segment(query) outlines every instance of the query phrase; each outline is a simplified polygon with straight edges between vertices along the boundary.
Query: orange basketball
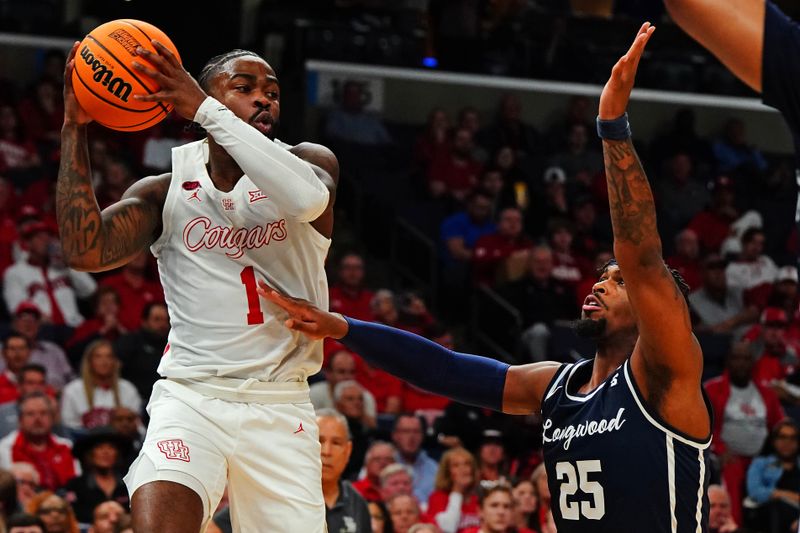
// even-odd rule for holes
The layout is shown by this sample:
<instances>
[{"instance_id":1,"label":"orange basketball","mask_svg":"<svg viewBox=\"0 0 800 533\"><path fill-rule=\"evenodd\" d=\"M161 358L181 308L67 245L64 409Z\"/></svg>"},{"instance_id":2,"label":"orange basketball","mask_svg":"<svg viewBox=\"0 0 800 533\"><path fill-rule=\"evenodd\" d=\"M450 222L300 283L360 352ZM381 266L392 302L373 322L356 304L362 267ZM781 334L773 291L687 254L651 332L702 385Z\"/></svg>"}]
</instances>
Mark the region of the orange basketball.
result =
<instances>
[{"instance_id":1,"label":"orange basketball","mask_svg":"<svg viewBox=\"0 0 800 533\"><path fill-rule=\"evenodd\" d=\"M76 97L82 108L88 112L95 121L111 129L122 131L137 131L153 126L166 117L173 106L156 102L142 102L133 98L134 94L151 94L158 91L159 87L153 79L133 69L131 64L134 60L151 67L150 63L136 53L137 46L155 52L151 39L155 39L169 49L180 60L178 52L171 40L159 29L146 22L130 19L121 19L102 24L89 33L80 44L76 53L72 82Z\"/></svg>"}]
</instances>

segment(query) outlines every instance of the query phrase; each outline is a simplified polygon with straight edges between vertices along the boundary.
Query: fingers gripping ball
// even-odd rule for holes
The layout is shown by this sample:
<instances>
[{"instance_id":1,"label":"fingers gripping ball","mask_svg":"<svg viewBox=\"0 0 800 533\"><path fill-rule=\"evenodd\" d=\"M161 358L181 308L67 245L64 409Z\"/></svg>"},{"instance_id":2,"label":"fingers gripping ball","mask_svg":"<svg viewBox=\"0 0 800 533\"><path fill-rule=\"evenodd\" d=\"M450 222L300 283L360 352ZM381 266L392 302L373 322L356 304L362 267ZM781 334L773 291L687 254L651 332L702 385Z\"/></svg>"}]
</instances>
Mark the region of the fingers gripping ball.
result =
<instances>
[{"instance_id":1,"label":"fingers gripping ball","mask_svg":"<svg viewBox=\"0 0 800 533\"><path fill-rule=\"evenodd\" d=\"M159 102L142 102L133 98L133 94L151 94L158 91L158 84L151 78L133 69L131 63L136 61L152 67L148 61L137 55L136 50L138 46L156 52L150 40L155 39L171 51L180 62L180 57L173 43L161 30L146 22L130 19L119 19L100 25L87 35L80 44L76 53L72 82L76 98L83 109L97 122L111 129L122 131L138 131L154 125L166 117L173 107Z\"/></svg>"}]
</instances>

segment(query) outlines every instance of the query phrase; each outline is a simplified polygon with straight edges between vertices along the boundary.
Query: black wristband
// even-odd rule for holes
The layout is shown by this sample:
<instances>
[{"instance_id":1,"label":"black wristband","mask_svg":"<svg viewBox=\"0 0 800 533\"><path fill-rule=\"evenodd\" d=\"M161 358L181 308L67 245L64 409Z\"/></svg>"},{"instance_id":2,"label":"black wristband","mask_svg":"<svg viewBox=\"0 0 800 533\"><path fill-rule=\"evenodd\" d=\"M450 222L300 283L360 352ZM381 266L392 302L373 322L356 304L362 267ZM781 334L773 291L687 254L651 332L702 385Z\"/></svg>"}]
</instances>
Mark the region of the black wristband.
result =
<instances>
[{"instance_id":1,"label":"black wristband","mask_svg":"<svg viewBox=\"0 0 800 533\"><path fill-rule=\"evenodd\" d=\"M598 116L596 121L597 125L597 132L599 137L603 139L620 141L629 139L632 135L627 113L624 113L622 116L612 120L603 120Z\"/></svg>"}]
</instances>

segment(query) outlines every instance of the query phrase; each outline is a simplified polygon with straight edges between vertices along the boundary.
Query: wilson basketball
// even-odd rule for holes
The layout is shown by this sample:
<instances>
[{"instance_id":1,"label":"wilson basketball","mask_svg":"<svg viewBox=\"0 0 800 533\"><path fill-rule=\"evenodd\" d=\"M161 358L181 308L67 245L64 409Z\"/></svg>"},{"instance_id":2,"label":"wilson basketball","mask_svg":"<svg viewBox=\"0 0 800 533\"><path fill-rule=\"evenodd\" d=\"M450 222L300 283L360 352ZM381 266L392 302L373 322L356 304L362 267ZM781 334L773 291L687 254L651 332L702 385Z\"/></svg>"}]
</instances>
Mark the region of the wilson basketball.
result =
<instances>
[{"instance_id":1,"label":"wilson basketball","mask_svg":"<svg viewBox=\"0 0 800 533\"><path fill-rule=\"evenodd\" d=\"M154 125L166 117L173 106L157 102L142 102L133 98L134 94L151 94L158 91L158 84L151 78L133 69L131 63L135 61L154 68L149 62L136 53L137 46L155 52L151 39L155 39L169 49L180 60L177 49L165 33L149 23L131 19L121 19L102 24L89 33L80 44L76 53L72 82L77 100L95 121L111 129L122 131L138 131Z\"/></svg>"}]
</instances>

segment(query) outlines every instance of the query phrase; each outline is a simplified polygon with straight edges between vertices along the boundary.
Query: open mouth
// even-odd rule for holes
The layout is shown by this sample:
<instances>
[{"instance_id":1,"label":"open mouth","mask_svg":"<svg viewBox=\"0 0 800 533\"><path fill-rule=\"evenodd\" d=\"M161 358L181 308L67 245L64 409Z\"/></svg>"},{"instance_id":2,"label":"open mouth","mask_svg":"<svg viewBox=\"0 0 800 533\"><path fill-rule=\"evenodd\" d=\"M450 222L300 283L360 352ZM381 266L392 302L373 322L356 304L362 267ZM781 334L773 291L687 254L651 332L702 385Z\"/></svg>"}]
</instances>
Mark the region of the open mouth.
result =
<instances>
[{"instance_id":1,"label":"open mouth","mask_svg":"<svg viewBox=\"0 0 800 533\"><path fill-rule=\"evenodd\" d=\"M273 120L271 116L268 112L262 111L250 120L250 124L260 131L264 134L272 132L273 128Z\"/></svg>"},{"instance_id":2,"label":"open mouth","mask_svg":"<svg viewBox=\"0 0 800 533\"><path fill-rule=\"evenodd\" d=\"M589 294L585 299L582 308L583 312L589 313L601 310L603 307L598 299L594 294Z\"/></svg>"}]
</instances>

